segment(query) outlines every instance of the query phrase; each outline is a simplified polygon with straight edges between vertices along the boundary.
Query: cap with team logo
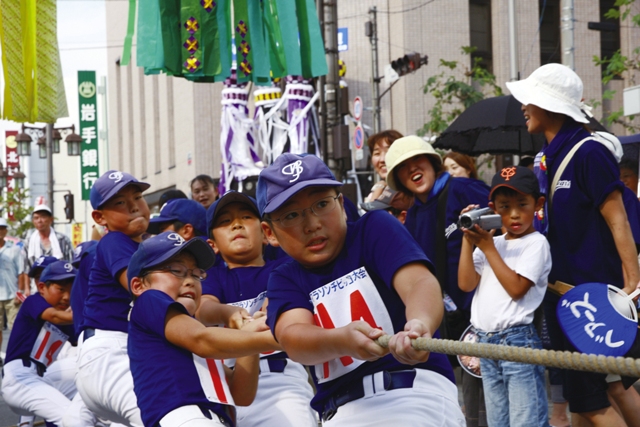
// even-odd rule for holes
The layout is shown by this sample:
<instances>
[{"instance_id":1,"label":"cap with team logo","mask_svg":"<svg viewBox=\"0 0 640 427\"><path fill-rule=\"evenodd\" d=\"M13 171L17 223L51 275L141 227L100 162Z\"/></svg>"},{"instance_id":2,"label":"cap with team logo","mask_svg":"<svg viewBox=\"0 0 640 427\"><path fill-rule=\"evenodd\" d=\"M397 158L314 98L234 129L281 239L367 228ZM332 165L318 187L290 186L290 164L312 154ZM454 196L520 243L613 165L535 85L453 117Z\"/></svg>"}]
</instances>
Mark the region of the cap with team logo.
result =
<instances>
[{"instance_id":1,"label":"cap with team logo","mask_svg":"<svg viewBox=\"0 0 640 427\"><path fill-rule=\"evenodd\" d=\"M72 263L77 269L82 259L89 249L98 244L98 242L94 240L89 240L78 244L74 250L74 255Z\"/></svg>"},{"instance_id":2,"label":"cap with team logo","mask_svg":"<svg viewBox=\"0 0 640 427\"><path fill-rule=\"evenodd\" d=\"M40 282L54 281L58 281L75 278L77 271L70 262L62 260L56 260L56 261L48 265L44 270L40 278Z\"/></svg>"},{"instance_id":3,"label":"cap with team logo","mask_svg":"<svg viewBox=\"0 0 640 427\"><path fill-rule=\"evenodd\" d=\"M90 195L90 201L93 209L100 209L100 207L119 192L123 188L128 185L133 184L139 187L141 191L144 191L150 187L150 184L138 181L135 177L128 173L115 170L111 170L104 173L101 177L96 180L91 188Z\"/></svg>"},{"instance_id":4,"label":"cap with team logo","mask_svg":"<svg viewBox=\"0 0 640 427\"><path fill-rule=\"evenodd\" d=\"M268 168L262 170L259 176L257 188L257 199L259 211L263 215L275 211L292 196L305 188L312 186L343 186L342 182L336 180L334 175L321 159L313 155L305 154L300 155L289 153L281 154Z\"/></svg>"},{"instance_id":5,"label":"cap with team logo","mask_svg":"<svg viewBox=\"0 0 640 427\"><path fill-rule=\"evenodd\" d=\"M232 203L243 203L250 207L259 217L259 213L257 203L255 199L242 193L232 190L230 190L217 200L207 209L206 216L208 231L212 229L216 217L223 208Z\"/></svg>"},{"instance_id":6,"label":"cap with team logo","mask_svg":"<svg viewBox=\"0 0 640 427\"><path fill-rule=\"evenodd\" d=\"M28 276L33 278L39 273L43 270L49 265L59 260L55 257L49 256L41 256L37 258L29 271Z\"/></svg>"},{"instance_id":7,"label":"cap with team logo","mask_svg":"<svg viewBox=\"0 0 640 427\"><path fill-rule=\"evenodd\" d=\"M195 258L197 267L206 270L212 267L215 261L215 254L209 245L203 239L195 238L185 241L178 233L172 232L164 232L160 234L143 241L133 255L128 266L127 275L129 284L134 277L139 277L142 271L161 264L175 256L183 252L188 252Z\"/></svg>"},{"instance_id":8,"label":"cap with team logo","mask_svg":"<svg viewBox=\"0 0 640 427\"><path fill-rule=\"evenodd\" d=\"M539 182L534 172L529 168L521 166L512 166L504 168L495 174L492 180L491 191L489 195L489 200L491 200L493 194L496 189L500 187L507 187L525 195L532 195L540 193Z\"/></svg>"},{"instance_id":9,"label":"cap with team logo","mask_svg":"<svg viewBox=\"0 0 640 427\"><path fill-rule=\"evenodd\" d=\"M153 218L149 221L149 225L147 231L152 234L160 234L160 224L162 223L179 221L185 224L191 224L202 236L206 235L206 210L202 205L194 200L184 199L171 199L164 204L161 208L159 216Z\"/></svg>"}]
</instances>

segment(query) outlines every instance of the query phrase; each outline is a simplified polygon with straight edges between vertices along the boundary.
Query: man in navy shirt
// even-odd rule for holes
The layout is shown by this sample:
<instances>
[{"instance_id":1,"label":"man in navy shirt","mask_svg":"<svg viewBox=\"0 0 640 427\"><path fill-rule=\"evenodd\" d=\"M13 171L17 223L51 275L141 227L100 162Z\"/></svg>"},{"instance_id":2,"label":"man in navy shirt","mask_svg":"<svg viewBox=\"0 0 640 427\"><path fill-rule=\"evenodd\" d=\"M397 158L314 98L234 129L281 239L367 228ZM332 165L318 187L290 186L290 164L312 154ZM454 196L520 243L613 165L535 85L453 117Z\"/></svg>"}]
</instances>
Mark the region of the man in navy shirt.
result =
<instances>
[{"instance_id":1,"label":"man in navy shirt","mask_svg":"<svg viewBox=\"0 0 640 427\"><path fill-rule=\"evenodd\" d=\"M269 300L267 322L290 358L306 365L314 365L318 391L311 404L322 416L325 426L362 426L415 425L462 426L466 423L459 407L451 366L444 355L414 350L410 339L435 336L443 314L443 303L438 282L430 271L432 264L401 224L384 212L370 212L355 223L347 224L341 196L337 189L341 184L319 158L311 155L283 154L270 166L261 172L258 184L258 204L263 218L262 227L270 243L282 247L296 262L285 263L273 271L269 280L267 295ZM388 349L381 348L374 340L385 334L392 335ZM372 234L371 230L386 230Z\"/></svg>"}]
</instances>

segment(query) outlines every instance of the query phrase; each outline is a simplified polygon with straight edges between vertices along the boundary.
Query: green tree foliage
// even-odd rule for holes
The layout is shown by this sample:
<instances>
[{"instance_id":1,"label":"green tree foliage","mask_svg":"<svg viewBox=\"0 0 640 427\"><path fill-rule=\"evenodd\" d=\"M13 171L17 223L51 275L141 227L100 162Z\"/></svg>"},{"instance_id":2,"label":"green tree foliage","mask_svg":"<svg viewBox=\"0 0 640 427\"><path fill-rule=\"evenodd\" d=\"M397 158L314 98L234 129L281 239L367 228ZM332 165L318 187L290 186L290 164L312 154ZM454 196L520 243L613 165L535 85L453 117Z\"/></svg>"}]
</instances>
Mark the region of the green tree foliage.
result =
<instances>
[{"instance_id":1,"label":"green tree foliage","mask_svg":"<svg viewBox=\"0 0 640 427\"><path fill-rule=\"evenodd\" d=\"M423 125L417 132L420 135L440 135L465 109L488 96L502 96L503 92L500 86L496 84L496 77L486 69L482 67L481 58L473 58L471 68L457 61L440 60L439 67L443 70L438 74L430 77L423 88L424 93L435 98L435 103L432 109L428 112L430 120ZM461 48L464 55L471 55L477 48L468 46Z\"/></svg>"},{"instance_id":2,"label":"green tree foliage","mask_svg":"<svg viewBox=\"0 0 640 427\"><path fill-rule=\"evenodd\" d=\"M636 47L631 52L631 56L622 55L620 50L616 51L610 58L605 57L601 58L596 55L593 58L594 63L599 67L604 65L604 71L602 77L602 82L606 84L615 78L627 78L632 86L636 84L634 76L634 71L640 71L640 47ZM632 26L640 27L640 14L636 15L631 15L631 6L636 0L616 0L614 7L605 14L605 17L611 19L619 19L621 23L630 21ZM623 108L611 113L603 118L609 125L615 123L620 124L632 132L636 132L640 131L640 127L632 123L634 116L624 116ZM616 92L612 90L607 90L603 95L603 99L612 99Z\"/></svg>"},{"instance_id":3,"label":"green tree foliage","mask_svg":"<svg viewBox=\"0 0 640 427\"><path fill-rule=\"evenodd\" d=\"M33 211L33 207L29 206L29 189L15 189L10 191L6 191L0 194L0 215L10 214L7 220L9 225L9 235L24 238L27 231L33 227L31 216Z\"/></svg>"}]
</instances>

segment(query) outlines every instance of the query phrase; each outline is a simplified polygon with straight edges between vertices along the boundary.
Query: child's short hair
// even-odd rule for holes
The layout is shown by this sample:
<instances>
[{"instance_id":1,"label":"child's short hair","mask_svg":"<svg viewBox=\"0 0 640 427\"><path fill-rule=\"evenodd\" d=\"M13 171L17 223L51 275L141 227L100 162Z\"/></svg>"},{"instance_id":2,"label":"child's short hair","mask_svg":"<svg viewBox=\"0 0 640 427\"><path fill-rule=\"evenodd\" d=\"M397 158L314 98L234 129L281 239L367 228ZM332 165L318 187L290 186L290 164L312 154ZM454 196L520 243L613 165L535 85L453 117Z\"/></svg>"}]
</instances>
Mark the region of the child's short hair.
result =
<instances>
[{"instance_id":1,"label":"child's short hair","mask_svg":"<svg viewBox=\"0 0 640 427\"><path fill-rule=\"evenodd\" d=\"M334 175L321 159L313 155L305 154L300 155L289 153L283 153L270 166L262 170L259 176L257 188L257 203L259 211L263 218L277 209L298 192L308 187L314 186L319 187L341 187L343 183L336 180Z\"/></svg>"},{"instance_id":2,"label":"child's short hair","mask_svg":"<svg viewBox=\"0 0 640 427\"><path fill-rule=\"evenodd\" d=\"M491 201L495 200L496 195L502 194L509 196L519 194L532 195L536 200L541 196L539 182L534 172L527 167L519 166L512 166L503 168L493 176L491 190L489 197Z\"/></svg>"},{"instance_id":3,"label":"child's short hair","mask_svg":"<svg viewBox=\"0 0 640 427\"><path fill-rule=\"evenodd\" d=\"M256 214L257 218L260 218L257 202L254 198L242 193L232 190L230 190L212 204L209 207L206 212L206 226L207 232L212 239L213 237L211 230L213 229L216 218L221 210L228 205L232 203L241 203L247 205Z\"/></svg>"},{"instance_id":4,"label":"child's short hair","mask_svg":"<svg viewBox=\"0 0 640 427\"><path fill-rule=\"evenodd\" d=\"M150 187L150 184L138 181L135 177L128 173L115 170L109 170L96 180L91 189L90 194L90 201L94 210L98 210L107 202L112 198L122 189L128 185L132 184L137 186L142 193Z\"/></svg>"},{"instance_id":5,"label":"child's short hair","mask_svg":"<svg viewBox=\"0 0 640 427\"><path fill-rule=\"evenodd\" d=\"M391 189L402 192L406 194L412 194L400 181L397 177L397 167L403 162L413 157L421 155L426 155L432 166L437 177L444 172L444 168L441 157L435 150L431 144L419 137L414 135L410 135L399 139L394 142L389 149L386 155L385 162L387 166L387 184Z\"/></svg>"}]
</instances>

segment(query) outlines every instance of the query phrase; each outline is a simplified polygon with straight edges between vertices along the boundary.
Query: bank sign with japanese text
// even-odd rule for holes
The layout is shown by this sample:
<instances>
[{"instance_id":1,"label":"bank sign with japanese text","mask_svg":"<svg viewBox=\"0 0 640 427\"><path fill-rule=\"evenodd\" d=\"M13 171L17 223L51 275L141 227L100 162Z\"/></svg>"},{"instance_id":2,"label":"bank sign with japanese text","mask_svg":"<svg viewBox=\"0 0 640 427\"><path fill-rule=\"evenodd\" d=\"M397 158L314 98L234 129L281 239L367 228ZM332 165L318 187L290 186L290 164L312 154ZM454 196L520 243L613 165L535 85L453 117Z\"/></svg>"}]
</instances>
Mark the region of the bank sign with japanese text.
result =
<instances>
[{"instance_id":1,"label":"bank sign with japanese text","mask_svg":"<svg viewBox=\"0 0 640 427\"><path fill-rule=\"evenodd\" d=\"M80 134L83 140L81 148L81 172L82 200L90 200L90 191L92 186L99 176L98 141L98 136L96 82L96 75L95 71L78 71L79 114Z\"/></svg>"}]
</instances>

